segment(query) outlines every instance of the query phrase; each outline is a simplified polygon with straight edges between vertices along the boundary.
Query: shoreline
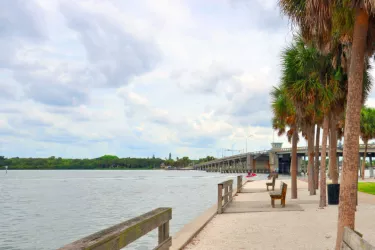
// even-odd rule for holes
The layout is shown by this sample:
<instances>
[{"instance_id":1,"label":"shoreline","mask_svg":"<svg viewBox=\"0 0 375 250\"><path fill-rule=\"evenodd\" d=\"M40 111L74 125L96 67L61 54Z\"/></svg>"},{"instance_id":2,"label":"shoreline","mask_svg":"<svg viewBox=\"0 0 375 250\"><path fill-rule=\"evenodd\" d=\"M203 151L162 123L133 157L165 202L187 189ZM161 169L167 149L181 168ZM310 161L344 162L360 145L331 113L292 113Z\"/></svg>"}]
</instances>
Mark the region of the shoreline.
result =
<instances>
[{"instance_id":1,"label":"shoreline","mask_svg":"<svg viewBox=\"0 0 375 250\"><path fill-rule=\"evenodd\" d=\"M155 169L131 168L121 168L105 169L101 168L85 169L76 169L78 168L70 169L60 169L56 168L48 169L40 169L36 168L28 169L21 169L17 168L11 169L13 168L8 168L8 171L13 170L11 171L16 170L18 171L23 170L48 170L46 171L55 170L63 171L66 170L129 170L133 171L138 170L165 170L163 169ZM4 169L0 169L0 170L7 171Z\"/></svg>"},{"instance_id":2,"label":"shoreline","mask_svg":"<svg viewBox=\"0 0 375 250\"><path fill-rule=\"evenodd\" d=\"M172 236L172 243L171 250L183 250L203 229L217 214L217 203L216 203L193 219L188 223L183 226L179 231ZM233 198L237 195L238 191L235 186L232 193ZM245 179L242 183L242 187L251 180Z\"/></svg>"}]
</instances>

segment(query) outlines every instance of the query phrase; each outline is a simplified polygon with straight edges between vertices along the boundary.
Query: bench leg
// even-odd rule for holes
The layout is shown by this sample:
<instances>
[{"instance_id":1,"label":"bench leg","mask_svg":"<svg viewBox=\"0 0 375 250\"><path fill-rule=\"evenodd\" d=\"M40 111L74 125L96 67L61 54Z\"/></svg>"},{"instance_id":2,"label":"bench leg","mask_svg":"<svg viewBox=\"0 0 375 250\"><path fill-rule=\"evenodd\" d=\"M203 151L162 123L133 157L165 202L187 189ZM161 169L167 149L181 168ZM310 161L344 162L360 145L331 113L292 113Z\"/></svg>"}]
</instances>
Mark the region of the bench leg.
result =
<instances>
[{"instance_id":1,"label":"bench leg","mask_svg":"<svg viewBox=\"0 0 375 250\"><path fill-rule=\"evenodd\" d=\"M272 186L272 191L274 191L274 186Z\"/></svg>"},{"instance_id":2,"label":"bench leg","mask_svg":"<svg viewBox=\"0 0 375 250\"><path fill-rule=\"evenodd\" d=\"M275 207L275 202L273 198L271 198L271 204L274 209Z\"/></svg>"},{"instance_id":3,"label":"bench leg","mask_svg":"<svg viewBox=\"0 0 375 250\"><path fill-rule=\"evenodd\" d=\"M267 186L267 191L269 191L269 186L267 184L266 188Z\"/></svg>"},{"instance_id":4,"label":"bench leg","mask_svg":"<svg viewBox=\"0 0 375 250\"><path fill-rule=\"evenodd\" d=\"M282 207L285 207L285 199L281 199L281 203Z\"/></svg>"}]
</instances>

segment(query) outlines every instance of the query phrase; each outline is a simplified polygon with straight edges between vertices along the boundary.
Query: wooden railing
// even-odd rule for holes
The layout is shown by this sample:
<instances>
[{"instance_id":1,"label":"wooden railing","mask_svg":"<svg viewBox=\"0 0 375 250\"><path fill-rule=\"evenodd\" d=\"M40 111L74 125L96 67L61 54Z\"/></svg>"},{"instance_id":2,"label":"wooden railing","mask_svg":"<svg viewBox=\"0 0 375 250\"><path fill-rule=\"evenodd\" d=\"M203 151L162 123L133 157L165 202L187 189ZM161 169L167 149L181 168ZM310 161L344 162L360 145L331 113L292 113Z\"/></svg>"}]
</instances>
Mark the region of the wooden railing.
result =
<instances>
[{"instance_id":1,"label":"wooden railing","mask_svg":"<svg viewBox=\"0 0 375 250\"><path fill-rule=\"evenodd\" d=\"M225 208L232 200L233 184L233 180L229 180L218 184L218 214L221 214Z\"/></svg>"},{"instance_id":2,"label":"wooden railing","mask_svg":"<svg viewBox=\"0 0 375 250\"><path fill-rule=\"evenodd\" d=\"M361 234L347 227L344 228L344 233L343 240L341 245L341 249L346 250L355 250L359 249L364 250L375 250L375 247L371 245L366 241L363 239Z\"/></svg>"},{"instance_id":3,"label":"wooden railing","mask_svg":"<svg viewBox=\"0 0 375 250\"><path fill-rule=\"evenodd\" d=\"M172 208L158 208L154 210L132 219L108 228L76 241L61 248L58 250L118 250L123 248L158 227L158 246L153 250L168 250L172 243L171 237L169 235L169 222L172 218Z\"/></svg>"},{"instance_id":4,"label":"wooden railing","mask_svg":"<svg viewBox=\"0 0 375 250\"><path fill-rule=\"evenodd\" d=\"M240 193L243 185L242 176L243 175L239 175L238 177L237 175L237 193Z\"/></svg>"}]
</instances>

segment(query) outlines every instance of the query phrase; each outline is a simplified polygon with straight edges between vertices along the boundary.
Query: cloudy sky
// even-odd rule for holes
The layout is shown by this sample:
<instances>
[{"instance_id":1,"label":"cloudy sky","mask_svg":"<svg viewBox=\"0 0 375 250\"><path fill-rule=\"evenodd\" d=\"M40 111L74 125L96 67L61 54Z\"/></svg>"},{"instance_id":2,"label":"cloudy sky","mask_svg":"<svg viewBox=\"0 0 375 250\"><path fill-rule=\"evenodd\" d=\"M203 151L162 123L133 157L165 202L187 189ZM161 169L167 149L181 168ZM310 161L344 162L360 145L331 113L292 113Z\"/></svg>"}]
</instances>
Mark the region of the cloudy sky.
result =
<instances>
[{"instance_id":1,"label":"cloudy sky","mask_svg":"<svg viewBox=\"0 0 375 250\"><path fill-rule=\"evenodd\" d=\"M209 155L220 156L223 148L245 149L246 135L254 135L247 140L248 151L268 149L273 139L271 120L269 92L272 86L278 84L280 73L280 51L290 42L292 34L288 20L281 15L275 0L137 0L2 0L0 4L0 137L0 156L41 157L55 156L81 158L113 154L120 156L155 157L166 158L171 151L173 157L188 155L193 158ZM278 139L275 134L275 140L284 142L288 146L284 137ZM375 98L370 98L369 103L375 103Z\"/></svg>"}]
</instances>

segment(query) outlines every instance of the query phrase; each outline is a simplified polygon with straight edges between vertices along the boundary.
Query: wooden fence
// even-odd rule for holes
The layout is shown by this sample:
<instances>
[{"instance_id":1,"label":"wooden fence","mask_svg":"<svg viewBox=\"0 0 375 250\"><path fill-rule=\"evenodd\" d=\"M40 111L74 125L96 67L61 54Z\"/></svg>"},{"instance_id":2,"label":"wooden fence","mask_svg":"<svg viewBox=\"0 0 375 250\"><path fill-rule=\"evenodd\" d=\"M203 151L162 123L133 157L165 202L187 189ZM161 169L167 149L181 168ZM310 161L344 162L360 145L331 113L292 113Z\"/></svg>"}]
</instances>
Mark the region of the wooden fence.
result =
<instances>
[{"instance_id":1,"label":"wooden fence","mask_svg":"<svg viewBox=\"0 0 375 250\"><path fill-rule=\"evenodd\" d=\"M375 247L371 245L366 241L362 238L362 235L355 231L347 227L344 228L344 233L343 240L341 245L341 249L344 250L355 250L359 249L364 250L375 250Z\"/></svg>"},{"instance_id":2,"label":"wooden fence","mask_svg":"<svg viewBox=\"0 0 375 250\"><path fill-rule=\"evenodd\" d=\"M153 250L168 250L172 243L171 237L169 235L169 222L172 218L172 208L158 208L156 209L137 217L108 228L76 241L61 248L58 250L118 250L123 248L158 227L158 246Z\"/></svg>"},{"instance_id":3,"label":"wooden fence","mask_svg":"<svg viewBox=\"0 0 375 250\"><path fill-rule=\"evenodd\" d=\"M239 175L238 177L237 175L237 193L240 193L243 185L242 176L243 175Z\"/></svg>"},{"instance_id":4,"label":"wooden fence","mask_svg":"<svg viewBox=\"0 0 375 250\"><path fill-rule=\"evenodd\" d=\"M218 184L218 204L217 213L219 214L223 213L224 210L228 204L232 201L233 197L233 180L227 180L229 181L225 181ZM238 175L240 176L237 176L237 188L236 192L238 193L241 192L243 184L242 175Z\"/></svg>"},{"instance_id":5,"label":"wooden fence","mask_svg":"<svg viewBox=\"0 0 375 250\"><path fill-rule=\"evenodd\" d=\"M233 184L233 180L229 180L218 184L218 214L221 214L225 208L232 200Z\"/></svg>"}]
</instances>

